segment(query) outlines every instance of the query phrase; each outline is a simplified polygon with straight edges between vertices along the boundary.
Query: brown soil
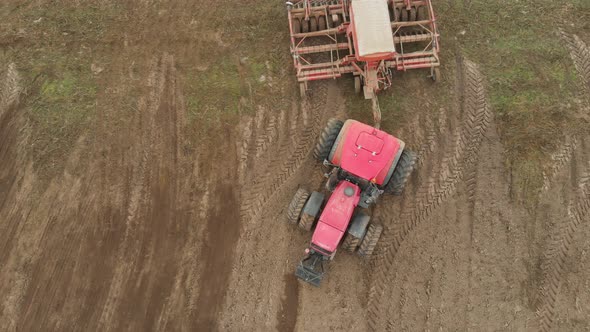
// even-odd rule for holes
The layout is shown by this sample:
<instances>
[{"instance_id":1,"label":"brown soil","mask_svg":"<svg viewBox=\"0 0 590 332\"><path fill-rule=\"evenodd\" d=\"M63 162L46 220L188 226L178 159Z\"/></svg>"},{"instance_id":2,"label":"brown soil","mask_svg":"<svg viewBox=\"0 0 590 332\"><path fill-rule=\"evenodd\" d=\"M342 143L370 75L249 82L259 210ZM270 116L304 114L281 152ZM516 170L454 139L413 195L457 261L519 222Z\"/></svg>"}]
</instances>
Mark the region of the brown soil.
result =
<instances>
[{"instance_id":1,"label":"brown soil","mask_svg":"<svg viewBox=\"0 0 590 332\"><path fill-rule=\"evenodd\" d=\"M415 101L414 108L399 124L384 120L383 129L401 137L420 157L408 188L402 197L384 197L372 213L385 227L373 259L365 261L354 255L338 252L320 289L301 283L292 274L311 236L286 222L286 207L298 187L321 191L324 169L310 157L317 135L330 117L349 118L346 100L353 81L312 83L309 96L301 101L297 89L277 83L272 88L282 102L240 101L239 111L208 121L204 113L190 120L188 93L194 67L203 74L216 64L214 57L232 51L232 44L213 28L196 41L185 29L207 25L188 14L196 12L218 18L228 13L219 4L208 6L202 1L172 1L156 9L148 2L123 4L130 16L113 26L96 52L101 60L108 59L108 69L97 75L96 119L59 158L64 166L56 173L45 173L31 151L33 128L27 106L39 91L19 70L19 63L0 66L0 326L9 331L130 330L267 331L349 330L353 331L444 330L582 330L590 328L590 226L590 138L585 132L569 132L545 172L537 206L532 209L519 201L513 171L504 162L504 149L490 103L486 78L478 64L459 56L446 58L442 82L431 86L421 73L408 73L395 78L403 84L392 87L392 96L408 92ZM579 119L590 118L590 55L586 41L562 31L561 36L580 78ZM371 123L370 104L360 120ZM439 104L432 100L433 95L450 97ZM240 82L239 89L252 90L252 84ZM249 112L243 104L254 103Z\"/></svg>"}]
</instances>

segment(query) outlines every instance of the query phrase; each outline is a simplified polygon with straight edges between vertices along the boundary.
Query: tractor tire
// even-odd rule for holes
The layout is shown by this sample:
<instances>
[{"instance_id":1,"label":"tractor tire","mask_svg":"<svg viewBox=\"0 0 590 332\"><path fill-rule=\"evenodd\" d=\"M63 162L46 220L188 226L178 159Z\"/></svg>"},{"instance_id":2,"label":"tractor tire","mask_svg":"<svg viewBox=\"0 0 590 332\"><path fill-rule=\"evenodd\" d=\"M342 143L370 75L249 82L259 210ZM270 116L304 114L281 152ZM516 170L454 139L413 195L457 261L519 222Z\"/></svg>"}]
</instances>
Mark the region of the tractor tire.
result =
<instances>
[{"instance_id":1,"label":"tractor tire","mask_svg":"<svg viewBox=\"0 0 590 332\"><path fill-rule=\"evenodd\" d=\"M332 15L328 14L326 17L327 28L329 29L334 28L334 23Z\"/></svg>"},{"instance_id":2,"label":"tractor tire","mask_svg":"<svg viewBox=\"0 0 590 332\"><path fill-rule=\"evenodd\" d=\"M319 161L322 162L327 159L329 155L333 145L336 140L341 129L343 125L342 121L332 118L328 122L321 134L318 143L317 143L313 153L314 158Z\"/></svg>"},{"instance_id":3,"label":"tractor tire","mask_svg":"<svg viewBox=\"0 0 590 332\"><path fill-rule=\"evenodd\" d=\"M301 33L301 24L299 19L295 18L293 18L292 21L292 29L294 34Z\"/></svg>"},{"instance_id":4,"label":"tractor tire","mask_svg":"<svg viewBox=\"0 0 590 332\"><path fill-rule=\"evenodd\" d=\"M346 251L352 253L358 248L360 241L360 239L353 236L349 234L346 234L343 242L342 243L341 248Z\"/></svg>"},{"instance_id":5,"label":"tractor tire","mask_svg":"<svg viewBox=\"0 0 590 332\"><path fill-rule=\"evenodd\" d=\"M399 8L395 7L393 9L394 17L394 21L396 22L400 22L401 20L401 10Z\"/></svg>"},{"instance_id":6,"label":"tractor tire","mask_svg":"<svg viewBox=\"0 0 590 332\"><path fill-rule=\"evenodd\" d=\"M409 15L409 20L412 21L416 21L417 15L416 7L412 7L410 10Z\"/></svg>"},{"instance_id":7,"label":"tractor tire","mask_svg":"<svg viewBox=\"0 0 590 332\"><path fill-rule=\"evenodd\" d=\"M298 224L305 204L311 194L306 190L300 187L295 194L293 198L288 207L287 214L287 219L290 224Z\"/></svg>"},{"instance_id":8,"label":"tractor tire","mask_svg":"<svg viewBox=\"0 0 590 332\"><path fill-rule=\"evenodd\" d=\"M407 22L409 19L409 11L404 8L401 9L400 21L405 22Z\"/></svg>"},{"instance_id":9,"label":"tractor tire","mask_svg":"<svg viewBox=\"0 0 590 332\"><path fill-rule=\"evenodd\" d=\"M318 25L317 18L315 17L311 17L310 20L310 30L311 32L315 32L318 31Z\"/></svg>"},{"instance_id":10,"label":"tractor tire","mask_svg":"<svg viewBox=\"0 0 590 332\"><path fill-rule=\"evenodd\" d=\"M324 16L320 16L318 19L318 28L321 32L321 30L326 30L327 27L326 22L326 17Z\"/></svg>"},{"instance_id":11,"label":"tractor tire","mask_svg":"<svg viewBox=\"0 0 590 332\"><path fill-rule=\"evenodd\" d=\"M362 89L361 80L359 76L355 76L354 79L354 86L355 92L356 94L360 94L362 91Z\"/></svg>"},{"instance_id":12,"label":"tractor tire","mask_svg":"<svg viewBox=\"0 0 590 332\"><path fill-rule=\"evenodd\" d=\"M331 192L333 192L340 180L337 173L331 173L326 182L325 187L326 191Z\"/></svg>"},{"instance_id":13,"label":"tractor tire","mask_svg":"<svg viewBox=\"0 0 590 332\"><path fill-rule=\"evenodd\" d=\"M396 166L394 170L393 174L391 178L384 189L387 193L395 195L401 195L406 184L414 168L416 161L417 157L415 153L409 150L404 149Z\"/></svg>"},{"instance_id":14,"label":"tractor tire","mask_svg":"<svg viewBox=\"0 0 590 332\"><path fill-rule=\"evenodd\" d=\"M426 6L419 6L417 9L417 19L418 21L427 20L428 18L428 10Z\"/></svg>"},{"instance_id":15,"label":"tractor tire","mask_svg":"<svg viewBox=\"0 0 590 332\"><path fill-rule=\"evenodd\" d=\"M299 221L299 224L298 224L301 229L305 231L311 231L312 228L314 223L315 219L314 217L305 213L303 213Z\"/></svg>"},{"instance_id":16,"label":"tractor tire","mask_svg":"<svg viewBox=\"0 0 590 332\"><path fill-rule=\"evenodd\" d=\"M383 229L382 225L375 224L371 223L368 228L366 233L362 241L358 250L358 254L363 257L367 258L372 255L381 235Z\"/></svg>"},{"instance_id":17,"label":"tractor tire","mask_svg":"<svg viewBox=\"0 0 590 332\"><path fill-rule=\"evenodd\" d=\"M441 78L441 76L440 69L437 67L432 70L431 78L433 82L436 82L440 80Z\"/></svg>"},{"instance_id":18,"label":"tractor tire","mask_svg":"<svg viewBox=\"0 0 590 332\"><path fill-rule=\"evenodd\" d=\"M303 33L307 33L309 32L310 22L307 20L303 19L301 22L301 32Z\"/></svg>"}]
</instances>

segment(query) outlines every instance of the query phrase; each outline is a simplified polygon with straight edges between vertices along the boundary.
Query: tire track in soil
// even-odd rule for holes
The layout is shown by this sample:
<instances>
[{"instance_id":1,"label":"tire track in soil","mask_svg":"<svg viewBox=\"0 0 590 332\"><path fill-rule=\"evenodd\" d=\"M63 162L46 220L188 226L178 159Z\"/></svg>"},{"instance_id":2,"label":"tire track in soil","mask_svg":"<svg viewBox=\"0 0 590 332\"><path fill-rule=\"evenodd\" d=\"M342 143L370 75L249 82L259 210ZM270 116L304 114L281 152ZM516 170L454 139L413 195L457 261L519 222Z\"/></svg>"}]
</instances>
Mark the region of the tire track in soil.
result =
<instances>
[{"instance_id":1,"label":"tire track in soil","mask_svg":"<svg viewBox=\"0 0 590 332\"><path fill-rule=\"evenodd\" d=\"M550 236L548 246L541 259L541 265L542 277L537 306L537 315L539 319L539 325L542 331L548 331L552 329L556 313L556 303L564 277L567 272L566 261L572 249L574 236L583 222L588 222L590 206L590 188L588 181L590 174L590 162L587 162L584 170L578 179L573 179L577 186L573 201L570 202L567 208L567 215L564 222L556 224L553 228L553 232ZM582 105L582 112L586 115L590 114L590 102L587 97L590 92L590 48L578 36L568 34L560 29L559 33L569 50L571 58L582 82L581 93L586 104ZM555 178L559 175L564 167L575 161L574 157L580 150L581 160L588 160L588 152L583 140L575 136L567 137L561 149L554 154L551 158L553 162L550 168L544 175L544 179L542 195L548 193L554 183ZM569 176L575 178L576 175L570 172Z\"/></svg>"},{"instance_id":2,"label":"tire track in soil","mask_svg":"<svg viewBox=\"0 0 590 332\"><path fill-rule=\"evenodd\" d=\"M587 91L590 91L590 47L580 38L576 35L571 35L566 33L562 30L558 31L565 42L570 52L570 55L583 83L584 86Z\"/></svg>"},{"instance_id":3,"label":"tire track in soil","mask_svg":"<svg viewBox=\"0 0 590 332\"><path fill-rule=\"evenodd\" d=\"M142 209L146 204L150 190L149 185L149 165L155 145L156 121L156 115L160 106L166 82L167 66L161 63L162 59L152 60L151 72L147 82L151 90L147 99L140 99L139 106L140 114L135 120L141 142L138 142L139 149L136 153L137 160L134 166L130 183L130 189L125 221L125 231L121 245L118 251L118 262L129 262L125 264L118 263L99 320L99 327L104 330L111 326L119 306L120 296L131 273L135 270L139 254L141 250L143 239L137 234L143 234L145 230L141 218Z\"/></svg>"},{"instance_id":4,"label":"tire track in soil","mask_svg":"<svg viewBox=\"0 0 590 332\"><path fill-rule=\"evenodd\" d=\"M232 267L232 258L234 254L235 245L240 235L240 224L238 210L232 207L238 206L236 194L232 183L225 183L218 189L217 200L211 206L211 210L208 216L207 225L208 236L201 249L203 271L200 281L197 303L201 305L196 311L195 319L196 323L196 330L211 331L221 329L218 325L218 316L224 302Z\"/></svg>"},{"instance_id":5,"label":"tire track in soil","mask_svg":"<svg viewBox=\"0 0 590 332\"><path fill-rule=\"evenodd\" d=\"M175 282L181 273L193 278L190 268L185 269L179 262L170 260L168 255L182 250L188 246L187 242L194 237L193 227L189 224L191 208L185 198L190 196L190 187L194 177L184 172L191 172L191 162L183 153L182 147L185 122L184 102L175 67L175 57L165 53L148 61L149 72L144 96L138 100L138 110L133 116L129 133L122 133L131 142L121 161L114 160L110 162L122 162L121 167L127 171L122 174L107 178L116 186L123 176L126 180L122 188L125 203L121 207L123 215L120 220L120 237L115 243L113 270L103 303L98 311L97 327L101 329L143 329L161 322L165 325L169 319L166 315L170 301L161 301L160 298L175 298Z\"/></svg>"},{"instance_id":6,"label":"tire track in soil","mask_svg":"<svg viewBox=\"0 0 590 332\"><path fill-rule=\"evenodd\" d=\"M298 170L309 153L312 143L320 130L323 111L319 108L325 104L321 103L310 104L309 98L303 102L300 115L303 119L295 126L291 126L290 130L292 142L288 140L284 140L280 143L278 152L273 155L271 160L267 163L267 167L261 167L262 171L255 174L252 181L255 182L250 186L246 186L246 190L243 195L244 196L241 212L242 220L247 221L256 218L261 212L264 207L272 197L276 197L277 193L288 179ZM325 100L327 96L328 88L326 83L320 83L314 93L313 100ZM256 139L257 142L264 138L266 133L259 135ZM279 170L278 174L271 176L267 175L277 171L275 170ZM312 123L307 122L311 111Z\"/></svg>"},{"instance_id":7,"label":"tire track in soil","mask_svg":"<svg viewBox=\"0 0 590 332\"><path fill-rule=\"evenodd\" d=\"M5 203L9 196L9 192L16 182L17 178L14 174L17 156L16 157L17 139L18 134L15 127L16 118L15 114L19 99L22 89L20 85L20 77L16 69L16 65L12 62L6 69L0 92L0 160L2 160L3 166L0 170L0 211L3 210ZM8 228L13 230L13 227Z\"/></svg>"},{"instance_id":8,"label":"tire track in soil","mask_svg":"<svg viewBox=\"0 0 590 332\"><path fill-rule=\"evenodd\" d=\"M549 157L553 160L549 169L543 173L543 181L542 192L547 191L550 187L555 178L565 166L569 164L574 151L575 151L579 143L579 139L576 137L570 137L568 136L560 149Z\"/></svg>"},{"instance_id":9,"label":"tire track in soil","mask_svg":"<svg viewBox=\"0 0 590 332\"><path fill-rule=\"evenodd\" d=\"M369 327L373 330L381 330L386 327L387 318L384 314L387 288L391 281L395 255L406 237L418 224L426 220L433 212L440 205L455 192L458 182L464 178L466 170L476 163L478 149L492 116L486 98L483 78L476 64L467 60L458 60L458 85L462 95L463 120L461 126L454 133L454 142L452 154L444 158L437 178L431 177L419 186L416 192L415 198L404 198L404 202L410 202L401 213L401 224L394 223L392 228L387 229L387 233L380 242L381 251L375 258L374 264L375 268L373 281L369 291L369 299L367 308Z\"/></svg>"},{"instance_id":10,"label":"tire track in soil","mask_svg":"<svg viewBox=\"0 0 590 332\"><path fill-rule=\"evenodd\" d=\"M588 97L590 94L590 47L581 40L578 36L565 33L562 29L559 33L566 46L569 50L571 58L582 82L582 86L579 93L586 103L582 105L582 111L586 117L590 114L590 101ZM569 164L574 150L576 149L579 143L579 137L566 137L565 141L560 149L551 156L552 163L549 169L543 173L543 183L542 192L547 191L555 178L565 166Z\"/></svg>"},{"instance_id":11,"label":"tire track in soil","mask_svg":"<svg viewBox=\"0 0 590 332\"><path fill-rule=\"evenodd\" d=\"M294 331L298 315L299 297L299 282L294 274L289 273L284 276L285 281L284 296L281 302L280 308L277 314L277 331Z\"/></svg>"},{"instance_id":12,"label":"tire track in soil","mask_svg":"<svg viewBox=\"0 0 590 332\"><path fill-rule=\"evenodd\" d=\"M580 227L585 226L590 222L590 161L587 161L582 172L576 181L575 194L574 199L567 205L567 216L564 216L564 221L554 226L553 233L550 237L548 247L544 253L542 259L542 272L543 278L541 283L539 304L537 306L537 315L539 318L539 323L541 331L548 331L552 330L556 312L556 304L560 291L561 286L568 270L568 266L566 262L573 248L574 237L579 231ZM588 152L582 152L581 155L582 160L587 160L588 156Z\"/></svg>"},{"instance_id":13,"label":"tire track in soil","mask_svg":"<svg viewBox=\"0 0 590 332\"><path fill-rule=\"evenodd\" d=\"M21 261L28 258L13 259L9 258L16 248L22 248L27 245L16 236L21 232L31 213L31 197L33 176L32 167L28 166L24 169L19 169L18 165L26 166L20 148L24 139L22 129L23 120L19 115L19 98L22 91L20 84L20 77L15 64L11 63L6 68L2 68L2 81L0 88L0 158L2 165L0 171L0 295L0 325L9 330L16 330L19 310L22 305L23 295L27 287L26 264ZM16 203L28 202L24 209ZM28 257L30 263L33 259Z\"/></svg>"},{"instance_id":14,"label":"tire track in soil","mask_svg":"<svg viewBox=\"0 0 590 332\"><path fill-rule=\"evenodd\" d=\"M285 109L273 114L266 113L244 120L241 137L245 140L237 143L241 171L240 178L244 179L241 195L241 212L242 228L236 251L240 254L234 267L228 298L248 299L242 302L239 307L250 306L257 308L255 312L243 313L235 310L235 301L227 302L224 310L223 327L228 328L237 324L245 328L254 326L272 328L272 321L284 314L284 318L277 321L282 322L281 329L289 330L293 328L297 318L298 294L297 281L285 285L286 279L279 277L279 282L270 282L257 283L278 272L283 277L285 272L276 270L277 266L271 268L263 267L267 252L274 252L275 257L286 257L291 247L270 242L277 241L287 245L288 229L281 228L271 232L269 227L261 227L263 223L276 223L277 212L284 208L282 199L286 194L283 190L304 165L327 115L324 109L329 99L335 95L335 84L320 82L315 90L300 104L294 100L290 111ZM282 305L272 305L276 298L283 292ZM276 205L280 196L282 205ZM278 309L275 315L271 312Z\"/></svg>"}]
</instances>

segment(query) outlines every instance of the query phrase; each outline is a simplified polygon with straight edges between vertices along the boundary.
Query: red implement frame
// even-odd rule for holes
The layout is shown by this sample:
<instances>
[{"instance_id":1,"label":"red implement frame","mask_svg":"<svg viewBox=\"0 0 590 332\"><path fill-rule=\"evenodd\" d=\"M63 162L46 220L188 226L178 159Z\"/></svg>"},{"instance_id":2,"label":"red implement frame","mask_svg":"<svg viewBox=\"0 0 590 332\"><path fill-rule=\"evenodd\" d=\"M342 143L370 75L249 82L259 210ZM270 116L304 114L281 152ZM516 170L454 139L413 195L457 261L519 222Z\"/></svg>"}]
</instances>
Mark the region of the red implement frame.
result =
<instances>
[{"instance_id":1,"label":"red implement frame","mask_svg":"<svg viewBox=\"0 0 590 332\"><path fill-rule=\"evenodd\" d=\"M396 52L387 58L383 58L375 61L361 61L355 53L350 8L352 0L296 0L287 3L293 61L302 95L304 95L309 81L338 78L345 74L353 74L355 78L355 90L360 93L362 83L365 98L375 100L376 92L388 88L391 84L392 70L403 71L422 68L431 69L431 76L435 81L440 64L439 55L439 36L431 0L388 0L389 14Z\"/></svg>"}]
</instances>

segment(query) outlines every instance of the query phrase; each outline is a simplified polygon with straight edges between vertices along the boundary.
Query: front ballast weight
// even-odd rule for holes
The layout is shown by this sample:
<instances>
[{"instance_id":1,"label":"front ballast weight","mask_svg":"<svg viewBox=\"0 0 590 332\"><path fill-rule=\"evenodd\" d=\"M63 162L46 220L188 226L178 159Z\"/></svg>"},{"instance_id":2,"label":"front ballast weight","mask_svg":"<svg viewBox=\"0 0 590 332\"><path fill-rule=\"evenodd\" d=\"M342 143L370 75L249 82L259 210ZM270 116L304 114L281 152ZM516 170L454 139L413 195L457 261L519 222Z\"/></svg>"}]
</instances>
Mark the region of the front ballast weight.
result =
<instances>
[{"instance_id":1,"label":"front ballast weight","mask_svg":"<svg viewBox=\"0 0 590 332\"><path fill-rule=\"evenodd\" d=\"M327 257L320 254L312 249L306 249L306 256L298 265L295 272L295 275L302 280L314 286L319 287L324 276L326 271L325 270L324 262L328 260Z\"/></svg>"}]
</instances>

